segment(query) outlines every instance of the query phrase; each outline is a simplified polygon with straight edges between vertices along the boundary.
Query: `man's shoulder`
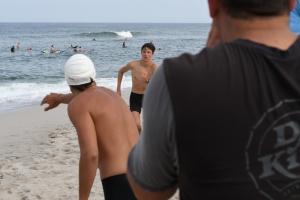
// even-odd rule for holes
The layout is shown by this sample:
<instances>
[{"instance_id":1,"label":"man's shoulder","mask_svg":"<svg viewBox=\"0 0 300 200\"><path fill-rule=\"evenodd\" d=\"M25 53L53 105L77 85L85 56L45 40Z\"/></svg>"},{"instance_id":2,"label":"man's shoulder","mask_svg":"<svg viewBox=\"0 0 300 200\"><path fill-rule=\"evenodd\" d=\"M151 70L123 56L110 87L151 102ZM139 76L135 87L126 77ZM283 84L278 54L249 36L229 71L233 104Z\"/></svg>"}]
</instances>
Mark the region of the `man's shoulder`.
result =
<instances>
[{"instance_id":1,"label":"man's shoulder","mask_svg":"<svg viewBox=\"0 0 300 200\"><path fill-rule=\"evenodd\" d=\"M147 62L144 62L141 58L141 60L132 61L135 63L133 63L135 67L149 67L149 66L154 68L155 67L159 66L154 62L151 60Z\"/></svg>"},{"instance_id":2,"label":"man's shoulder","mask_svg":"<svg viewBox=\"0 0 300 200\"><path fill-rule=\"evenodd\" d=\"M118 98L118 96L115 92L110 89L104 87L100 87L98 86L97 88L87 91L85 91L74 97L69 104L70 105L75 104L73 105L77 105L77 104L81 106L91 104L89 103L93 103L94 100L97 99L97 102L101 102L110 100L112 98Z\"/></svg>"},{"instance_id":3,"label":"man's shoulder","mask_svg":"<svg viewBox=\"0 0 300 200\"><path fill-rule=\"evenodd\" d=\"M140 62L140 60L135 60L131 61L126 65L131 66L135 66L139 64Z\"/></svg>"},{"instance_id":4,"label":"man's shoulder","mask_svg":"<svg viewBox=\"0 0 300 200\"><path fill-rule=\"evenodd\" d=\"M151 67L155 68L159 65L158 64L152 61L151 62Z\"/></svg>"},{"instance_id":5,"label":"man's shoulder","mask_svg":"<svg viewBox=\"0 0 300 200\"><path fill-rule=\"evenodd\" d=\"M132 70L137 66L139 65L139 61L138 60L134 60L132 61L131 61L124 66L123 68L127 68L128 70Z\"/></svg>"},{"instance_id":6,"label":"man's shoulder","mask_svg":"<svg viewBox=\"0 0 300 200\"><path fill-rule=\"evenodd\" d=\"M202 53L203 55L203 51L199 52L201 53L196 54L184 53L176 57L173 57L164 59L163 64L164 67L169 66L182 66L183 63L187 64L187 62L189 63L194 61L196 57L199 57ZM199 61L199 60L200 59L196 60Z\"/></svg>"}]
</instances>

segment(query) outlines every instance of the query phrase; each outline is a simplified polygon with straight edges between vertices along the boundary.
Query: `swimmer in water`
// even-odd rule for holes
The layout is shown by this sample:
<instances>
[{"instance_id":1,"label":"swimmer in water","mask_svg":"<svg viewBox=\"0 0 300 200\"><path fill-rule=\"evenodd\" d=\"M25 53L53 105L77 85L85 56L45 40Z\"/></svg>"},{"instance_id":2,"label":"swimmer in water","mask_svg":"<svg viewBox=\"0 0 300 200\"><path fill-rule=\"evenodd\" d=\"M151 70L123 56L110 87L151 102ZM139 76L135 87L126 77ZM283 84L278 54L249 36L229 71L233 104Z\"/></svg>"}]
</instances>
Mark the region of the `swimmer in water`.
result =
<instances>
[{"instance_id":1,"label":"swimmer in water","mask_svg":"<svg viewBox=\"0 0 300 200\"><path fill-rule=\"evenodd\" d=\"M13 54L15 51L15 46L12 46L11 51Z\"/></svg>"}]
</instances>

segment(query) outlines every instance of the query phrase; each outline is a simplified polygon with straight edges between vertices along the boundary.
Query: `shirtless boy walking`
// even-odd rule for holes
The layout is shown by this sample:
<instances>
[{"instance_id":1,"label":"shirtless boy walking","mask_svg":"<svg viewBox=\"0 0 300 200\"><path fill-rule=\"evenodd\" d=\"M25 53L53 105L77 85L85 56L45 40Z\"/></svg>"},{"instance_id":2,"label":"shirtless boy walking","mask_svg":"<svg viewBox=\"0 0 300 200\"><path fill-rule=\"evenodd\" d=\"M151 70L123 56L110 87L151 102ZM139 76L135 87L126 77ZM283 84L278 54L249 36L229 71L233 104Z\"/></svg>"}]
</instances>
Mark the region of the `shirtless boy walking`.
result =
<instances>
[{"instance_id":1,"label":"shirtless boy walking","mask_svg":"<svg viewBox=\"0 0 300 200\"><path fill-rule=\"evenodd\" d=\"M117 92L121 97L121 84L124 72L131 70L132 82L132 88L129 103L130 101L130 109L135 121L139 132L141 132L141 127L140 116L142 105L142 100L147 86L154 72L157 68L157 64L152 61L151 59L153 55L155 50L155 46L151 43L146 43L141 47L141 52L142 58L139 60L129 62L126 66L123 67L119 70L118 75Z\"/></svg>"}]
</instances>

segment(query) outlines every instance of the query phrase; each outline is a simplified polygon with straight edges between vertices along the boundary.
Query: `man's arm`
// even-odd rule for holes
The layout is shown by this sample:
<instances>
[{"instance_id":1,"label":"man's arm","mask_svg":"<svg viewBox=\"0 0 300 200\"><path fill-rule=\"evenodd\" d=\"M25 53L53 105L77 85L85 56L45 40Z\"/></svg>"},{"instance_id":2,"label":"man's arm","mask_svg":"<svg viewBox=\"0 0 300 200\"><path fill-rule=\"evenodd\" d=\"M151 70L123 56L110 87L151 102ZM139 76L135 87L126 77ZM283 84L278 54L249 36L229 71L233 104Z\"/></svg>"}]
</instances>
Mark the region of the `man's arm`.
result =
<instances>
[{"instance_id":1,"label":"man's arm","mask_svg":"<svg viewBox=\"0 0 300 200\"><path fill-rule=\"evenodd\" d=\"M153 73L157 70L158 66L158 64L154 63Z\"/></svg>"},{"instance_id":2,"label":"man's arm","mask_svg":"<svg viewBox=\"0 0 300 200\"><path fill-rule=\"evenodd\" d=\"M117 91L116 91L121 97L121 84L123 76L124 73L130 70L131 70L131 66L132 66L130 62L129 64L128 64L120 69L118 73Z\"/></svg>"},{"instance_id":3,"label":"man's arm","mask_svg":"<svg viewBox=\"0 0 300 200\"><path fill-rule=\"evenodd\" d=\"M143 130L136 145L130 152L128 160L128 178L133 189L137 197L141 199L165 199L172 196L177 187L178 171L177 145L175 133L175 128L173 111L169 93L163 71L163 67L159 67L153 77L147 88L143 102L144 111L143 118Z\"/></svg>"},{"instance_id":4,"label":"man's arm","mask_svg":"<svg viewBox=\"0 0 300 200\"><path fill-rule=\"evenodd\" d=\"M98 163L98 150L97 137L93 120L86 106L83 101L79 102L71 102L68 107L68 111L69 117L71 121L76 129L78 135L78 139L80 148L79 175L79 200L88 200L90 193L96 174Z\"/></svg>"},{"instance_id":5,"label":"man's arm","mask_svg":"<svg viewBox=\"0 0 300 200\"><path fill-rule=\"evenodd\" d=\"M45 110L43 111L47 111L56 107L61 103L67 104L72 100L73 96L73 94L71 93L67 94L51 93L50 94L45 96L41 102L40 105L47 104L49 105L43 109Z\"/></svg>"},{"instance_id":6,"label":"man's arm","mask_svg":"<svg viewBox=\"0 0 300 200\"><path fill-rule=\"evenodd\" d=\"M175 193L177 189L177 185L171 188L161 192L152 192L144 189L136 184L133 180L130 174L131 173L127 173L128 180L134 193L137 198L137 199L150 200L154 200L152 199L159 200L165 200L170 198Z\"/></svg>"}]
</instances>

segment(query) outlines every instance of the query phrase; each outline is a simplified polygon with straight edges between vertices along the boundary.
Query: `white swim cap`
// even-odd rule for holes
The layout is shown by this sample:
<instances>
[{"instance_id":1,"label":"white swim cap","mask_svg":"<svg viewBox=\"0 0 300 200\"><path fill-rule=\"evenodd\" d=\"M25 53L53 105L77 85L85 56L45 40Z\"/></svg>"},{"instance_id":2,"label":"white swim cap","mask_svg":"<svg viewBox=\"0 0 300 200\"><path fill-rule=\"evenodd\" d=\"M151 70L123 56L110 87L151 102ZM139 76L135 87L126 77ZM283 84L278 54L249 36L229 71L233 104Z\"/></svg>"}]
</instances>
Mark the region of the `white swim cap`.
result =
<instances>
[{"instance_id":1,"label":"white swim cap","mask_svg":"<svg viewBox=\"0 0 300 200\"><path fill-rule=\"evenodd\" d=\"M91 79L95 80L96 77L96 73L94 65L90 58L82 54L75 54L69 58L65 65L65 79L69 86L70 85L80 85L88 83L90 83Z\"/></svg>"}]
</instances>

